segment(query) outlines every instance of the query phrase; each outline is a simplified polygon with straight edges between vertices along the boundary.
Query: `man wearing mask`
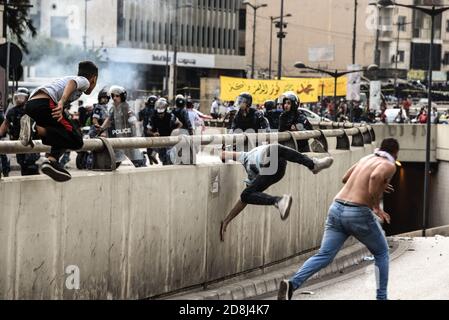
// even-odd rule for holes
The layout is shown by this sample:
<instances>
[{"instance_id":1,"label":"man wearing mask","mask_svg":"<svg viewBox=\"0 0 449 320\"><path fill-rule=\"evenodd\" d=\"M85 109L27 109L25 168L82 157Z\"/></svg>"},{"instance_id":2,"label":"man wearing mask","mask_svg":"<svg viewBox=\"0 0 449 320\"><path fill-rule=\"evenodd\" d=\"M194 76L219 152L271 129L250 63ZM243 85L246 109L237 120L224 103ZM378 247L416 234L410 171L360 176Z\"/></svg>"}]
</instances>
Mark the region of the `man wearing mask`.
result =
<instances>
[{"instance_id":1,"label":"man wearing mask","mask_svg":"<svg viewBox=\"0 0 449 320\"><path fill-rule=\"evenodd\" d=\"M175 108L173 111L173 113L182 124L182 130L186 131L189 135L193 135L194 133L193 127L186 109L186 100L184 96L182 95L177 95L175 101Z\"/></svg>"},{"instance_id":2,"label":"man wearing mask","mask_svg":"<svg viewBox=\"0 0 449 320\"><path fill-rule=\"evenodd\" d=\"M28 89L24 88L18 88L13 97L13 100L15 105L7 111L5 121L1 124L0 129L0 137L4 136L8 131L10 138L10 140L15 141L19 140L20 132L20 119L24 116L25 112L24 107L29 97L29 93ZM16 157L17 161L21 168L21 176L34 175L38 175L39 173L38 166L36 162L40 157L40 153L32 153L28 154L17 154Z\"/></svg>"},{"instance_id":3,"label":"man wearing mask","mask_svg":"<svg viewBox=\"0 0 449 320\"><path fill-rule=\"evenodd\" d=\"M175 115L167 111L168 107L168 101L164 98L159 98L155 104L156 112L151 119L151 128L149 132L149 137L160 137L171 136L172 132L176 129L180 129L182 127L182 123L177 119ZM158 148L157 151L159 154L159 158L163 165L169 165L173 164L170 156L172 148Z\"/></svg>"},{"instance_id":4,"label":"man wearing mask","mask_svg":"<svg viewBox=\"0 0 449 320\"><path fill-rule=\"evenodd\" d=\"M100 129L109 128L109 137L115 138L132 137L136 137L136 130L137 118L127 102L127 93L124 87L114 85L110 87L109 92L113 102L112 106L109 112L109 116ZM136 167L140 167L145 166L143 155L138 149L128 149L124 150L116 150L116 160L118 165L128 157L134 165Z\"/></svg>"},{"instance_id":5,"label":"man wearing mask","mask_svg":"<svg viewBox=\"0 0 449 320\"><path fill-rule=\"evenodd\" d=\"M246 132L247 130L251 130L252 132L269 131L269 126L268 121L264 117L263 113L252 107L252 103L253 99L251 94L246 92L240 94L237 99L235 105L239 110L236 115L233 121L231 128L230 133L234 133L236 131Z\"/></svg>"},{"instance_id":6,"label":"man wearing mask","mask_svg":"<svg viewBox=\"0 0 449 320\"><path fill-rule=\"evenodd\" d=\"M155 95L151 95L145 104L145 108L140 111L139 114L139 121L141 121L143 126L143 136L146 137L150 137L151 122L151 118L153 117L156 112L155 108L155 104L158 99ZM156 152L151 148L147 148L147 155L149 159L151 165L156 164L158 164L158 161L155 156Z\"/></svg>"}]
</instances>

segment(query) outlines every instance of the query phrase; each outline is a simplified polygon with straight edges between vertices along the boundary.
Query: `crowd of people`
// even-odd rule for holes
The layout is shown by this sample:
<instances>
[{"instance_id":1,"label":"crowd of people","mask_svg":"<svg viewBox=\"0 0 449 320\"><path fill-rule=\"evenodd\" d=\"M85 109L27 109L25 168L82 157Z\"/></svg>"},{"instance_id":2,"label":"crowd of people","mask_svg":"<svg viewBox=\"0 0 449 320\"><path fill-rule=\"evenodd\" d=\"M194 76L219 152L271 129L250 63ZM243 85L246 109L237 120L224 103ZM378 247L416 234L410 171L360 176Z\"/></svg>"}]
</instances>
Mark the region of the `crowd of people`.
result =
<instances>
[{"instance_id":1,"label":"crowd of people","mask_svg":"<svg viewBox=\"0 0 449 320\"><path fill-rule=\"evenodd\" d=\"M13 105L6 110L4 118L0 113L0 138L9 135L9 140L19 140L25 145L32 145L33 139L41 139L43 143L52 146L51 152L46 155L40 170L61 182L70 179L70 174L65 167L70 160L70 150L79 150L83 144L83 138L94 138L98 137L117 138L142 136L147 137L159 137L183 134L189 135L200 134L205 130L204 119L221 119L227 122L228 133L244 132L297 131L314 129L301 107L306 108L324 118L340 122L348 121L373 123L378 122L388 122L386 101L383 101L379 111L375 112L366 105L340 99L336 108L330 98L323 98L319 103L302 105L298 96L293 92L283 93L278 99L268 100L261 104L255 104L251 93L243 92L235 100L222 104L218 98L213 99L209 116L196 109L191 98L177 95L172 106L167 98L151 95L146 99L145 107L137 112L129 103L126 87L115 85L101 89L97 97L97 104L85 106L80 98L82 94L90 94L95 88L98 69L91 61L80 62L78 75L61 78L47 85L42 86L31 92L24 88L18 88L12 99ZM159 164L164 165L172 165L176 156L176 148L148 148L145 153L138 149L115 150L116 168L128 158L135 167ZM425 107L413 118L411 114L412 101L410 97L399 102L400 107L394 119L394 123L427 123L427 111ZM37 163L40 158L40 153L17 154L17 162L20 166L22 175L39 174ZM88 152L77 152L76 165L78 169L93 169L93 155ZM432 123L449 124L449 109L440 115L435 107L430 115ZM9 158L5 155L0 155L2 174L7 177L10 169ZM298 146L300 152L310 152L307 141L300 141ZM73 114L68 113L72 103L78 103L77 113Z\"/></svg>"}]
</instances>

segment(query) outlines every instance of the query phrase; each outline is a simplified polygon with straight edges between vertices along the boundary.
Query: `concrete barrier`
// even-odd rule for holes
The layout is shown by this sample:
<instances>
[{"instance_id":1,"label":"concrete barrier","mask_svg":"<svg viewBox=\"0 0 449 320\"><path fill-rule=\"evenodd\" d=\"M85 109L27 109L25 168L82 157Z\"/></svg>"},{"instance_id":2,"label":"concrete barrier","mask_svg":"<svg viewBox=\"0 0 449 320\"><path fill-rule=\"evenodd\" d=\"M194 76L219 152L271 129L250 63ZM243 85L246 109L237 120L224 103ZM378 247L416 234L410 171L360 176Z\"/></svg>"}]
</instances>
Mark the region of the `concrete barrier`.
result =
<instances>
[{"instance_id":1,"label":"concrete barrier","mask_svg":"<svg viewBox=\"0 0 449 320\"><path fill-rule=\"evenodd\" d=\"M437 130L437 159L440 160L445 161L449 161L449 125L438 125Z\"/></svg>"},{"instance_id":2,"label":"concrete barrier","mask_svg":"<svg viewBox=\"0 0 449 320\"><path fill-rule=\"evenodd\" d=\"M340 178L352 164L374 150L372 144L346 151L330 150L335 159L334 166L316 176L304 167L289 163L285 178L267 191L272 194L293 194L292 214L287 221L281 221L275 208L250 206L229 225L224 244L219 239L220 223L231 209L244 187L245 170L240 164L162 167L101 173L80 172L75 174L69 183L57 184L45 176L8 178L0 181L0 299L137 299L155 296L202 284L259 267L319 246L329 203L341 186ZM74 279L78 270L80 278L79 289L70 289L66 282Z\"/></svg>"},{"instance_id":3,"label":"concrete barrier","mask_svg":"<svg viewBox=\"0 0 449 320\"><path fill-rule=\"evenodd\" d=\"M377 124L372 126L376 135L376 140L379 145L384 138L394 138L398 140L400 144L399 160L403 162L425 162L426 156L426 141L427 129L425 125L411 124L399 124L401 125L394 124L390 125L386 124ZM431 142L431 162L436 162L437 136L437 125L432 125Z\"/></svg>"}]
</instances>

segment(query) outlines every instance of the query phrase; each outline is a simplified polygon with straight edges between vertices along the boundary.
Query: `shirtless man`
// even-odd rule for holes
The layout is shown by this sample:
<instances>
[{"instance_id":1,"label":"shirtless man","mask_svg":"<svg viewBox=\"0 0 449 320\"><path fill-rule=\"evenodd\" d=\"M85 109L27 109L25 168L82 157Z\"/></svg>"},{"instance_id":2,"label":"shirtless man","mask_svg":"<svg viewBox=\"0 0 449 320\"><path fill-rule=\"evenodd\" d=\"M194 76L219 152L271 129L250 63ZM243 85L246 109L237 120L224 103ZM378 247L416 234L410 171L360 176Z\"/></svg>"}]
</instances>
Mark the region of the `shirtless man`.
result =
<instances>
[{"instance_id":1,"label":"shirtless man","mask_svg":"<svg viewBox=\"0 0 449 320\"><path fill-rule=\"evenodd\" d=\"M384 192L394 192L393 188L389 183L396 171L395 163L399 150L399 143L394 139L385 139L382 143L380 149L376 150L374 154L363 158L349 169L343 178L344 186L335 198L329 210L324 233L320 249L318 253L306 261L293 277L280 283L278 294L278 300L290 300L294 290L298 289L307 279L320 270L330 264L348 237L353 236L365 245L373 255L375 259L377 290L377 300L387 300L388 273L389 269L389 247L379 221L390 223L390 216L380 208L379 203ZM377 220L374 215L379 216Z\"/></svg>"}]
</instances>

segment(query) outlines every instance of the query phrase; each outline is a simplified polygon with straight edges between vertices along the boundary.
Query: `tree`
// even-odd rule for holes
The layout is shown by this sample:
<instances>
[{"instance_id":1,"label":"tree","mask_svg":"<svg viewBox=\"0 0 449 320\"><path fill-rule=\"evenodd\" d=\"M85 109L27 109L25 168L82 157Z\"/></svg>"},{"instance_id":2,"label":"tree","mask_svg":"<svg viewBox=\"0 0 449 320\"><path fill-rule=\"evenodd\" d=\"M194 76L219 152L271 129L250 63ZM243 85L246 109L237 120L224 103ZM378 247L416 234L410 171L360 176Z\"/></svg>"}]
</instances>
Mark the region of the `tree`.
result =
<instances>
[{"instance_id":1,"label":"tree","mask_svg":"<svg viewBox=\"0 0 449 320\"><path fill-rule=\"evenodd\" d=\"M28 52L27 44L25 38L28 34L28 30L33 38L36 34L36 29L33 24L31 19L28 17L29 9L31 6L29 0L10 0L6 7L6 0L0 1L0 2L0 4L5 5L3 20L7 21L7 25L10 31L15 37L18 44L27 54ZM6 24L4 24L2 33L6 35Z\"/></svg>"}]
</instances>

